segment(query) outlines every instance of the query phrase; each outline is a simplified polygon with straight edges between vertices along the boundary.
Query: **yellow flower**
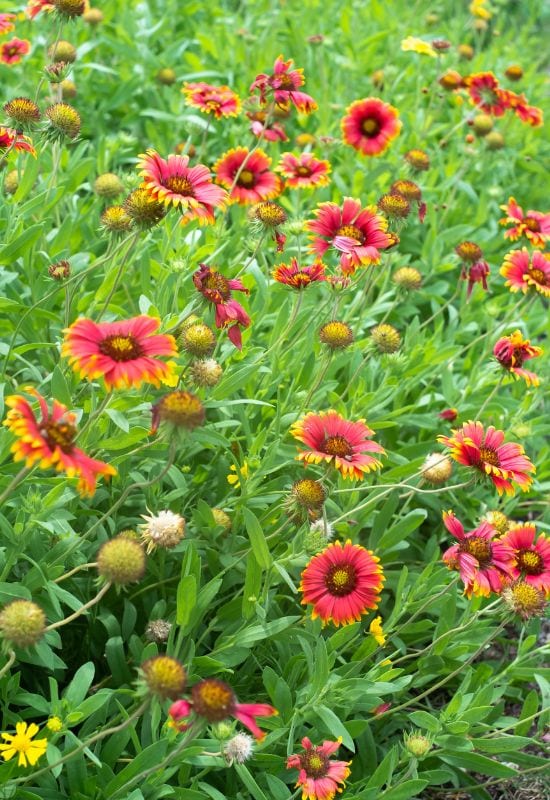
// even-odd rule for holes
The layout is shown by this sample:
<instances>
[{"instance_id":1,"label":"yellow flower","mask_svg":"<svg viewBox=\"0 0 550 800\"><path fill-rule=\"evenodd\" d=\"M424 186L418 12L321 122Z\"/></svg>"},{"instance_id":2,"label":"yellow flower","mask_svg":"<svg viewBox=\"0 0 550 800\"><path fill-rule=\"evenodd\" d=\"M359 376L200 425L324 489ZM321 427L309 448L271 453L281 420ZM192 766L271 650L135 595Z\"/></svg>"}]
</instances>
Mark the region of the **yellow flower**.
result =
<instances>
[{"instance_id":1,"label":"yellow flower","mask_svg":"<svg viewBox=\"0 0 550 800\"><path fill-rule=\"evenodd\" d=\"M401 42L401 49L404 51L411 51L432 57L437 57L437 51L428 43L416 37L409 36Z\"/></svg>"},{"instance_id":2,"label":"yellow flower","mask_svg":"<svg viewBox=\"0 0 550 800\"><path fill-rule=\"evenodd\" d=\"M34 723L29 725L25 722L18 722L16 725L16 734L2 733L1 735L8 743L0 743L0 751L5 761L10 760L14 755L19 754L18 765L25 767L29 764L34 767L38 760L45 752L47 747L47 739L44 738L33 741L33 737L39 732L39 726Z\"/></svg>"},{"instance_id":3,"label":"yellow flower","mask_svg":"<svg viewBox=\"0 0 550 800\"><path fill-rule=\"evenodd\" d=\"M243 465L237 468L234 464L230 466L230 474L227 475L227 481L235 488L240 488L240 479L242 478L246 479L249 475L249 468L247 462L244 462Z\"/></svg>"},{"instance_id":4,"label":"yellow flower","mask_svg":"<svg viewBox=\"0 0 550 800\"><path fill-rule=\"evenodd\" d=\"M381 616L376 616L370 624L369 629L370 634L374 637L376 641L380 646L384 645L386 641L386 637L384 634L382 626L382 620Z\"/></svg>"},{"instance_id":5,"label":"yellow flower","mask_svg":"<svg viewBox=\"0 0 550 800\"><path fill-rule=\"evenodd\" d=\"M472 0L472 1L469 7L470 12L472 15L485 20L488 20L492 18L492 14L490 10L485 7L486 3L486 0Z\"/></svg>"},{"instance_id":6,"label":"yellow flower","mask_svg":"<svg viewBox=\"0 0 550 800\"><path fill-rule=\"evenodd\" d=\"M47 721L46 726L49 731L53 733L57 733L63 728L63 724L60 718L56 716L51 716Z\"/></svg>"}]
</instances>

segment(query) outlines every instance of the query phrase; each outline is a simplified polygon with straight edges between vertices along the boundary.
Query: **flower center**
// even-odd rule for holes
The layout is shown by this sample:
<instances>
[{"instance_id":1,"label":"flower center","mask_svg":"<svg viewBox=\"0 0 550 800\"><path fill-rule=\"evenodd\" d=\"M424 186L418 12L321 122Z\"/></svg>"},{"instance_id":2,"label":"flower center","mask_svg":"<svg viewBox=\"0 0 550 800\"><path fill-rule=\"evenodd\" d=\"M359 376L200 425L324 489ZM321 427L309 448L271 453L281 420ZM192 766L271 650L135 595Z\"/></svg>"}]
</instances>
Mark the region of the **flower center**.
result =
<instances>
[{"instance_id":1,"label":"flower center","mask_svg":"<svg viewBox=\"0 0 550 800\"><path fill-rule=\"evenodd\" d=\"M494 466L498 466L500 462L497 452L492 448L484 446L479 448L480 452L480 463L487 463Z\"/></svg>"},{"instance_id":2,"label":"flower center","mask_svg":"<svg viewBox=\"0 0 550 800\"><path fill-rule=\"evenodd\" d=\"M292 278L294 285L301 287L305 287L311 283L311 277L306 273L301 271L296 273Z\"/></svg>"},{"instance_id":3,"label":"flower center","mask_svg":"<svg viewBox=\"0 0 550 800\"><path fill-rule=\"evenodd\" d=\"M231 295L228 282L224 276L217 272L211 271L205 278L203 282L206 290L205 294L213 303L221 303L221 302L229 299Z\"/></svg>"},{"instance_id":4,"label":"flower center","mask_svg":"<svg viewBox=\"0 0 550 800\"><path fill-rule=\"evenodd\" d=\"M277 77L277 81L278 85L277 89L280 89L286 91L291 91L295 88L294 83L290 75L284 74Z\"/></svg>"},{"instance_id":5,"label":"flower center","mask_svg":"<svg viewBox=\"0 0 550 800\"><path fill-rule=\"evenodd\" d=\"M529 272L530 277L538 284L543 286L547 284L547 278L545 274L542 270L534 268L536 269L530 269Z\"/></svg>"},{"instance_id":6,"label":"flower center","mask_svg":"<svg viewBox=\"0 0 550 800\"><path fill-rule=\"evenodd\" d=\"M255 176L253 172L247 169L243 169L240 174L238 179L237 184L246 188L252 188L255 184Z\"/></svg>"},{"instance_id":7,"label":"flower center","mask_svg":"<svg viewBox=\"0 0 550 800\"><path fill-rule=\"evenodd\" d=\"M196 712L211 722L220 721L231 715L234 709L235 703L235 699L232 689L226 684L215 679L207 679L195 685L192 689L192 695L193 705Z\"/></svg>"},{"instance_id":8,"label":"flower center","mask_svg":"<svg viewBox=\"0 0 550 800\"><path fill-rule=\"evenodd\" d=\"M533 232L540 232L540 225L539 221L535 218L527 216L522 219L522 224L529 230Z\"/></svg>"},{"instance_id":9,"label":"flower center","mask_svg":"<svg viewBox=\"0 0 550 800\"><path fill-rule=\"evenodd\" d=\"M10 745L16 752L21 753L26 753L33 745L33 743L26 734L16 734L11 741Z\"/></svg>"},{"instance_id":10,"label":"flower center","mask_svg":"<svg viewBox=\"0 0 550 800\"><path fill-rule=\"evenodd\" d=\"M480 567L486 566L490 563L492 556L492 549L489 541L481 537L473 536L463 541L460 546L460 551L468 553L478 560Z\"/></svg>"},{"instance_id":11,"label":"flower center","mask_svg":"<svg viewBox=\"0 0 550 800\"><path fill-rule=\"evenodd\" d=\"M377 119L371 118L366 118L361 123L361 129L364 134L368 137L375 137L380 131L380 124Z\"/></svg>"},{"instance_id":12,"label":"flower center","mask_svg":"<svg viewBox=\"0 0 550 800\"><path fill-rule=\"evenodd\" d=\"M311 176L312 173L310 168L306 166L301 165L296 168L296 174L301 177L307 177Z\"/></svg>"},{"instance_id":13,"label":"flower center","mask_svg":"<svg viewBox=\"0 0 550 800\"><path fill-rule=\"evenodd\" d=\"M167 178L164 182L164 186L176 194L187 196L193 196L194 194L192 183L185 177L179 175L175 175Z\"/></svg>"},{"instance_id":14,"label":"flower center","mask_svg":"<svg viewBox=\"0 0 550 800\"><path fill-rule=\"evenodd\" d=\"M336 435L327 437L323 443L322 448L325 453L343 458L349 459L353 453L353 449L347 440L342 436Z\"/></svg>"},{"instance_id":15,"label":"flower center","mask_svg":"<svg viewBox=\"0 0 550 800\"><path fill-rule=\"evenodd\" d=\"M71 451L73 445L73 441L76 435L76 428L72 425L68 423L58 422L52 422L42 426L49 446L53 449L57 446L64 452L67 453Z\"/></svg>"},{"instance_id":16,"label":"flower center","mask_svg":"<svg viewBox=\"0 0 550 800\"><path fill-rule=\"evenodd\" d=\"M520 550L517 556L518 567L529 575L540 575L544 570L544 565L542 557L536 551L528 550Z\"/></svg>"},{"instance_id":17,"label":"flower center","mask_svg":"<svg viewBox=\"0 0 550 800\"><path fill-rule=\"evenodd\" d=\"M99 343L99 349L102 354L107 356L117 362L127 362L138 358L142 356L143 352L142 348L136 339L131 335L113 335L106 338Z\"/></svg>"},{"instance_id":18,"label":"flower center","mask_svg":"<svg viewBox=\"0 0 550 800\"><path fill-rule=\"evenodd\" d=\"M326 588L331 595L338 597L343 597L348 595L353 592L357 584L357 575L355 567L350 564L336 564L331 567L326 574L324 580Z\"/></svg>"},{"instance_id":19,"label":"flower center","mask_svg":"<svg viewBox=\"0 0 550 800\"><path fill-rule=\"evenodd\" d=\"M326 776L328 769L329 759L318 752L316 747L315 749L305 752L300 758L300 766L305 771L308 778L318 779Z\"/></svg>"},{"instance_id":20,"label":"flower center","mask_svg":"<svg viewBox=\"0 0 550 800\"><path fill-rule=\"evenodd\" d=\"M351 224L345 225L338 228L335 235L354 239L361 244L363 243L365 239L364 235L360 229L357 226Z\"/></svg>"},{"instance_id":21,"label":"flower center","mask_svg":"<svg viewBox=\"0 0 550 800\"><path fill-rule=\"evenodd\" d=\"M544 597L540 591L535 587L530 584L521 581L512 588L512 595L516 606L525 612L534 612L541 610L541 606L544 607Z\"/></svg>"}]
</instances>

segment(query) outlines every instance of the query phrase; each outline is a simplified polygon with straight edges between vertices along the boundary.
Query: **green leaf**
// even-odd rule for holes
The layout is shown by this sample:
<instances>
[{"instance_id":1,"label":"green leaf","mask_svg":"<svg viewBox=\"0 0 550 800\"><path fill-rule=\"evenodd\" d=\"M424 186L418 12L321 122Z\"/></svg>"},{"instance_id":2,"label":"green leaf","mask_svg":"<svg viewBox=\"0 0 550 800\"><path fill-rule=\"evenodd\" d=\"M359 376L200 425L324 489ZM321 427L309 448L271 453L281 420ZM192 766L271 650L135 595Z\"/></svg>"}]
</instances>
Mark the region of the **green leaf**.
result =
<instances>
[{"instance_id":1,"label":"green leaf","mask_svg":"<svg viewBox=\"0 0 550 800\"><path fill-rule=\"evenodd\" d=\"M397 786L391 788L387 790L380 795L380 800L407 800L418 795L428 784L428 781L424 779L411 779Z\"/></svg>"},{"instance_id":2,"label":"green leaf","mask_svg":"<svg viewBox=\"0 0 550 800\"><path fill-rule=\"evenodd\" d=\"M258 564L263 569L267 569L272 565L272 560L266 540L260 523L254 513L247 508L243 508L243 515L246 527L253 553Z\"/></svg>"},{"instance_id":3,"label":"green leaf","mask_svg":"<svg viewBox=\"0 0 550 800\"><path fill-rule=\"evenodd\" d=\"M539 696L536 690L532 689L527 695L524 701L519 717L520 722L515 726L514 733L518 736L524 736L528 734L533 724L533 720L528 718L533 716L538 711L539 703ZM527 722L523 722L526 718Z\"/></svg>"},{"instance_id":4,"label":"green leaf","mask_svg":"<svg viewBox=\"0 0 550 800\"><path fill-rule=\"evenodd\" d=\"M323 705L314 705L314 713L321 719L332 736L341 737L344 745L353 752L355 752L355 746L353 740L342 722L332 710Z\"/></svg>"},{"instance_id":5,"label":"green leaf","mask_svg":"<svg viewBox=\"0 0 550 800\"><path fill-rule=\"evenodd\" d=\"M252 796L256 800L269 800L262 790L258 785L246 766L243 764L235 764L234 768L237 774Z\"/></svg>"},{"instance_id":6,"label":"green leaf","mask_svg":"<svg viewBox=\"0 0 550 800\"><path fill-rule=\"evenodd\" d=\"M427 516L427 511L424 509L417 509L412 511L387 530L381 538L377 546L380 550L389 549L393 547L404 539L408 534L417 529Z\"/></svg>"},{"instance_id":7,"label":"green leaf","mask_svg":"<svg viewBox=\"0 0 550 800\"><path fill-rule=\"evenodd\" d=\"M62 370L57 364L52 373L51 382L51 392L53 397L70 408L73 404L70 390Z\"/></svg>"},{"instance_id":8,"label":"green leaf","mask_svg":"<svg viewBox=\"0 0 550 800\"><path fill-rule=\"evenodd\" d=\"M70 707L77 706L84 700L92 683L95 673L95 665L91 662L87 662L77 670L64 694L64 698Z\"/></svg>"},{"instance_id":9,"label":"green leaf","mask_svg":"<svg viewBox=\"0 0 550 800\"><path fill-rule=\"evenodd\" d=\"M161 762L165 756L168 745L167 739L162 739L147 747L132 760L132 762L118 773L114 780L110 781L104 789L106 797L109 797L124 786L129 781L141 772L153 768Z\"/></svg>"},{"instance_id":10,"label":"green leaf","mask_svg":"<svg viewBox=\"0 0 550 800\"><path fill-rule=\"evenodd\" d=\"M14 260L25 251L29 251L42 234L45 224L44 222L29 227L20 235L0 250L0 263L5 263Z\"/></svg>"},{"instance_id":11,"label":"green leaf","mask_svg":"<svg viewBox=\"0 0 550 800\"><path fill-rule=\"evenodd\" d=\"M181 626L185 626L188 622L192 611L196 603L197 591L197 583L194 575L181 576L177 589L176 604L176 623Z\"/></svg>"},{"instance_id":12,"label":"green leaf","mask_svg":"<svg viewBox=\"0 0 550 800\"><path fill-rule=\"evenodd\" d=\"M390 782L394 770L398 761L398 750L397 746L393 746L387 753L367 783L367 788L378 788Z\"/></svg>"},{"instance_id":13,"label":"green leaf","mask_svg":"<svg viewBox=\"0 0 550 800\"><path fill-rule=\"evenodd\" d=\"M490 753L498 754L502 752L507 752L521 749L534 743L531 738L520 736L499 736L501 737L471 739L475 749Z\"/></svg>"},{"instance_id":14,"label":"green leaf","mask_svg":"<svg viewBox=\"0 0 550 800\"><path fill-rule=\"evenodd\" d=\"M409 718L414 725L434 733L438 732L441 726L439 721L436 717L429 713L424 711L417 711L409 714Z\"/></svg>"},{"instance_id":15,"label":"green leaf","mask_svg":"<svg viewBox=\"0 0 550 800\"><path fill-rule=\"evenodd\" d=\"M467 752L453 753L446 753L439 756L444 762L452 766L481 773L480 774L497 777L510 777L517 776L517 771L497 761L475 753Z\"/></svg>"}]
</instances>

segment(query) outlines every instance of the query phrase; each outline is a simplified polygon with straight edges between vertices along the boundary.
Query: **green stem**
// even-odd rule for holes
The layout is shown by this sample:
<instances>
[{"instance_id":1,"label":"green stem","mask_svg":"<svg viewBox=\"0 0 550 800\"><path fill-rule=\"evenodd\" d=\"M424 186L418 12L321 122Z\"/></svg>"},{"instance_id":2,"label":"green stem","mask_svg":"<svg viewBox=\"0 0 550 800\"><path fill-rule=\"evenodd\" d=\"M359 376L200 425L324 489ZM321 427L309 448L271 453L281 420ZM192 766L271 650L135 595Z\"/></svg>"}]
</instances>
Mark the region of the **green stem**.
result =
<instances>
[{"instance_id":1,"label":"green stem","mask_svg":"<svg viewBox=\"0 0 550 800\"><path fill-rule=\"evenodd\" d=\"M0 496L0 506L7 499L13 490L20 483L30 470L29 468L25 466L17 473Z\"/></svg>"}]
</instances>

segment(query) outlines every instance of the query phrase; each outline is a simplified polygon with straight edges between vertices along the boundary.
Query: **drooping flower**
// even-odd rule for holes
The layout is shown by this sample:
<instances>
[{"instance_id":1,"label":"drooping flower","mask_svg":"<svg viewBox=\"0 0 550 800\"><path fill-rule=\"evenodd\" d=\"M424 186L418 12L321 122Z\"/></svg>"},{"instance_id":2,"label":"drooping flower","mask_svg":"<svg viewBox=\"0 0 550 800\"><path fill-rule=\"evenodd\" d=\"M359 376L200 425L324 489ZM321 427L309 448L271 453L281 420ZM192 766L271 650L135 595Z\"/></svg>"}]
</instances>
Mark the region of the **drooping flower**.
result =
<instances>
[{"instance_id":1,"label":"drooping flower","mask_svg":"<svg viewBox=\"0 0 550 800\"><path fill-rule=\"evenodd\" d=\"M177 352L174 336L154 333L160 327L160 320L146 315L140 316L115 322L95 323L90 319L80 318L64 331L65 335L60 354L69 359L70 364L77 373L91 381L102 376L107 389L138 387L145 383L151 383L158 388L161 383L172 383L174 362L164 363L158 356L176 356Z\"/></svg>"},{"instance_id":2,"label":"drooping flower","mask_svg":"<svg viewBox=\"0 0 550 800\"><path fill-rule=\"evenodd\" d=\"M517 330L509 336L501 337L496 343L493 349L493 354L499 363L506 371L519 378L520 377L524 379L528 385L538 386L540 381L536 374L523 368L524 362L533 358L540 356L543 352L542 348L530 344L530 340L524 340L521 331Z\"/></svg>"},{"instance_id":3,"label":"drooping flower","mask_svg":"<svg viewBox=\"0 0 550 800\"><path fill-rule=\"evenodd\" d=\"M33 146L30 138L12 129L0 126L0 155L2 155L2 151L14 149L16 151L25 151L36 157L36 152Z\"/></svg>"},{"instance_id":4,"label":"drooping flower","mask_svg":"<svg viewBox=\"0 0 550 800\"><path fill-rule=\"evenodd\" d=\"M277 711L273 706L263 703L239 703L231 686L224 682L214 678L208 678L200 681L192 687L190 700L181 699L172 704L169 710L169 714L177 730L184 730L189 726L184 720L189 717L192 712L196 715L205 719L211 723L220 722L232 716L246 726L259 741L265 738L265 733L257 726L256 717L277 715Z\"/></svg>"},{"instance_id":5,"label":"drooping flower","mask_svg":"<svg viewBox=\"0 0 550 800\"><path fill-rule=\"evenodd\" d=\"M370 97L354 101L347 109L341 124L344 142L348 144L356 150L367 156L376 156L382 154L399 134L401 129L401 125L396 108L377 98Z\"/></svg>"},{"instance_id":6,"label":"drooping flower","mask_svg":"<svg viewBox=\"0 0 550 800\"><path fill-rule=\"evenodd\" d=\"M306 222L306 229L315 234L311 244L311 250L321 259L331 246L340 252L340 267L345 274L352 274L359 266L380 262L380 251L392 247L393 241L387 231L387 221L371 207L362 209L360 201L345 197L342 207L332 202L321 203L315 212L316 220Z\"/></svg>"},{"instance_id":7,"label":"drooping flower","mask_svg":"<svg viewBox=\"0 0 550 800\"><path fill-rule=\"evenodd\" d=\"M490 479L499 493L514 494L514 482L524 491L528 491L533 479L529 474L537 471L519 444L504 442L504 433L490 425L485 432L482 422L469 421L463 425L461 429L451 431L452 436L439 436L437 441L450 448L450 456L459 463L477 470Z\"/></svg>"},{"instance_id":8,"label":"drooping flower","mask_svg":"<svg viewBox=\"0 0 550 800\"><path fill-rule=\"evenodd\" d=\"M232 298L232 290L240 291L246 294L250 293L239 279L228 279L215 269L200 263L199 268L193 275L193 281L197 290L201 293L206 300L215 306L215 322L217 327L227 329L228 337L238 349L242 349L242 342L241 329L249 326L251 321L249 316L241 305Z\"/></svg>"},{"instance_id":9,"label":"drooping flower","mask_svg":"<svg viewBox=\"0 0 550 800\"><path fill-rule=\"evenodd\" d=\"M37 399L42 417L37 418L29 402L20 395L9 396L6 400L6 404L10 409L3 424L18 438L11 448L15 461L25 460L25 465L29 468L38 463L43 470L53 466L58 472L64 472L70 477L78 476L77 490L84 496L91 496L95 492L97 477L101 475L108 477L116 474L116 469L110 465L89 457L74 444L77 433L76 422L76 415L72 413L62 404L54 399L51 412L44 398L33 387L28 387L24 390Z\"/></svg>"},{"instance_id":10,"label":"drooping flower","mask_svg":"<svg viewBox=\"0 0 550 800\"><path fill-rule=\"evenodd\" d=\"M478 527L469 532L465 532L463 525L456 517L453 511L443 513L443 522L448 531L458 540L458 544L452 546L443 554L443 560L450 569L458 570L464 585L464 593L469 597L473 594L479 596L489 596L491 592L500 593L503 586L503 581L511 576L514 562L512 549L500 539L496 539L499 533L486 522L482 522Z\"/></svg>"},{"instance_id":11,"label":"drooping flower","mask_svg":"<svg viewBox=\"0 0 550 800\"><path fill-rule=\"evenodd\" d=\"M213 184L210 170L202 164L189 167L189 156L171 154L165 160L153 150L148 150L146 154L140 155L138 165L140 173L144 180L144 186L152 196L168 206L173 205L183 211L182 223L184 224L194 219L198 220L200 224L212 224L214 220L214 208L223 207L226 196L224 190Z\"/></svg>"},{"instance_id":12,"label":"drooping flower","mask_svg":"<svg viewBox=\"0 0 550 800\"><path fill-rule=\"evenodd\" d=\"M516 241L523 235L529 240L533 247L539 248L543 248L550 237L550 213L545 213L534 210L528 210L525 214L522 208L517 203L513 197L510 197L507 204L501 206L501 210L505 211L506 216L500 220L500 224L505 225L513 225L504 234L505 238Z\"/></svg>"},{"instance_id":13,"label":"drooping flower","mask_svg":"<svg viewBox=\"0 0 550 800\"><path fill-rule=\"evenodd\" d=\"M476 283L481 283L483 290L487 291L488 289L487 278L490 273L490 268L487 262L483 260L481 260L471 264L464 264L462 268L460 278L468 281L467 292L467 297L468 299L471 295L473 287Z\"/></svg>"},{"instance_id":14,"label":"drooping flower","mask_svg":"<svg viewBox=\"0 0 550 800\"><path fill-rule=\"evenodd\" d=\"M246 115L251 122L250 129L253 134L259 138L269 141L288 141L288 137L282 124L275 118L276 114L270 114L265 106L261 105L258 98L251 98L249 108L246 112Z\"/></svg>"},{"instance_id":15,"label":"drooping flower","mask_svg":"<svg viewBox=\"0 0 550 800\"><path fill-rule=\"evenodd\" d=\"M376 609L385 578L377 557L370 551L359 545L352 544L350 539L343 545L337 541L328 545L325 549L310 560L302 574L301 590L302 594L302 604L312 604L312 619L319 617L324 624L330 621L337 626L349 624L359 620L370 609Z\"/></svg>"},{"instance_id":16,"label":"drooping flower","mask_svg":"<svg viewBox=\"0 0 550 800\"><path fill-rule=\"evenodd\" d=\"M27 55L30 51L31 45L28 40L22 40L16 37L15 37L10 40L0 45L0 62L8 65L12 65L20 62L23 56Z\"/></svg>"},{"instance_id":17,"label":"drooping flower","mask_svg":"<svg viewBox=\"0 0 550 800\"><path fill-rule=\"evenodd\" d=\"M510 107L510 102L508 92L500 87L497 79L492 72L473 73L464 79L464 85L466 86L471 102L481 110L494 116L501 117Z\"/></svg>"},{"instance_id":18,"label":"drooping flower","mask_svg":"<svg viewBox=\"0 0 550 800\"><path fill-rule=\"evenodd\" d=\"M29 725L25 722L18 722L16 725L16 733L12 734L4 732L1 735L5 742L0 744L0 751L3 758L6 762L10 760L16 755L18 755L18 766L23 767L34 766L37 762L44 754L47 748L47 738L33 739L39 733L39 726L34 723Z\"/></svg>"},{"instance_id":19,"label":"drooping flower","mask_svg":"<svg viewBox=\"0 0 550 800\"><path fill-rule=\"evenodd\" d=\"M50 12L54 10L55 6L52 0L29 0L26 10L26 14L30 19L34 19L37 15L43 11Z\"/></svg>"},{"instance_id":20,"label":"drooping flower","mask_svg":"<svg viewBox=\"0 0 550 800\"><path fill-rule=\"evenodd\" d=\"M529 104L524 94L518 94L508 90L507 95L510 108L520 119L523 122L528 124L532 127L540 127L544 121L544 117L542 109L538 107Z\"/></svg>"},{"instance_id":21,"label":"drooping flower","mask_svg":"<svg viewBox=\"0 0 550 800\"><path fill-rule=\"evenodd\" d=\"M225 85L219 86L212 85L204 82L198 82L192 83L186 82L182 89L187 105L197 108L202 112L207 114L211 114L217 119L225 117L237 116L241 108L241 102L239 96L229 87Z\"/></svg>"},{"instance_id":22,"label":"drooping flower","mask_svg":"<svg viewBox=\"0 0 550 800\"><path fill-rule=\"evenodd\" d=\"M281 160L276 170L285 177L285 186L292 189L314 188L328 185L330 181L329 175L331 168L328 161L317 159L312 152L305 152L297 156L292 153L282 153Z\"/></svg>"},{"instance_id":23,"label":"drooping flower","mask_svg":"<svg viewBox=\"0 0 550 800\"><path fill-rule=\"evenodd\" d=\"M511 527L502 537L500 541L512 549L515 560L515 565L512 570L512 578L517 579L522 578L525 582L534 586L546 594L550 596L550 539L543 532L536 539L536 527L532 524L519 524Z\"/></svg>"},{"instance_id":24,"label":"drooping flower","mask_svg":"<svg viewBox=\"0 0 550 800\"><path fill-rule=\"evenodd\" d=\"M500 272L507 280L505 285L513 292L522 291L525 295L529 290L534 290L546 297L550 297L550 253L543 253L534 250L531 257L526 248L509 252L505 257Z\"/></svg>"},{"instance_id":25,"label":"drooping flower","mask_svg":"<svg viewBox=\"0 0 550 800\"><path fill-rule=\"evenodd\" d=\"M409 36L401 42L401 50L407 52L414 52L432 57L437 57L437 51L431 44L419 38L413 36Z\"/></svg>"},{"instance_id":26,"label":"drooping flower","mask_svg":"<svg viewBox=\"0 0 550 800\"><path fill-rule=\"evenodd\" d=\"M216 163L213 168L218 182L230 191L230 200L242 204L253 204L276 197L281 192L281 180L275 173L270 171L271 160L262 149L258 149L251 153L247 147L237 147L226 152Z\"/></svg>"},{"instance_id":27,"label":"drooping flower","mask_svg":"<svg viewBox=\"0 0 550 800\"><path fill-rule=\"evenodd\" d=\"M300 741L305 752L287 757L287 769L297 768L299 772L296 787L302 787L302 800L333 800L337 792L341 792L350 773L349 766L351 762L330 760L330 756L336 752L342 743L340 738L336 741L325 740L321 746L314 746L307 736Z\"/></svg>"},{"instance_id":28,"label":"drooping flower","mask_svg":"<svg viewBox=\"0 0 550 800\"><path fill-rule=\"evenodd\" d=\"M355 422L347 420L333 410L324 412L309 413L292 425L290 432L292 436L305 444L308 449L300 451L296 458L307 463L316 463L327 462L335 467L345 479L363 480L366 473L382 467L381 461L369 453L386 454L383 447L369 438L374 434L362 419Z\"/></svg>"},{"instance_id":29,"label":"drooping flower","mask_svg":"<svg viewBox=\"0 0 550 800\"><path fill-rule=\"evenodd\" d=\"M17 18L15 14L9 13L0 13L0 35L6 34L13 30L14 30L15 26L12 21Z\"/></svg>"},{"instance_id":30,"label":"drooping flower","mask_svg":"<svg viewBox=\"0 0 550 800\"><path fill-rule=\"evenodd\" d=\"M455 407L451 407L442 411L437 414L442 419L450 421L454 421L458 416L458 411Z\"/></svg>"},{"instance_id":31,"label":"drooping flower","mask_svg":"<svg viewBox=\"0 0 550 800\"><path fill-rule=\"evenodd\" d=\"M280 283L297 290L305 289L313 283L326 280L325 269L325 265L320 261L316 261L310 266L300 266L296 258L292 257L289 265L282 263L276 266L272 273L274 280Z\"/></svg>"},{"instance_id":32,"label":"drooping flower","mask_svg":"<svg viewBox=\"0 0 550 800\"><path fill-rule=\"evenodd\" d=\"M284 61L283 56L279 55L275 61L272 74L262 73L257 75L250 87L251 92L259 90L261 103L267 103L268 97L272 96L275 103L279 106L287 106L290 102L300 113L309 114L317 109L317 104L311 96L301 91L300 87L304 85L303 69L293 69L293 60Z\"/></svg>"},{"instance_id":33,"label":"drooping flower","mask_svg":"<svg viewBox=\"0 0 550 800\"><path fill-rule=\"evenodd\" d=\"M267 200L259 203L249 210L249 218L252 223L254 228L263 236L267 232L271 233L272 239L276 242L276 252L283 252L287 236L281 231L281 227L288 219L287 214L280 204Z\"/></svg>"}]
</instances>

